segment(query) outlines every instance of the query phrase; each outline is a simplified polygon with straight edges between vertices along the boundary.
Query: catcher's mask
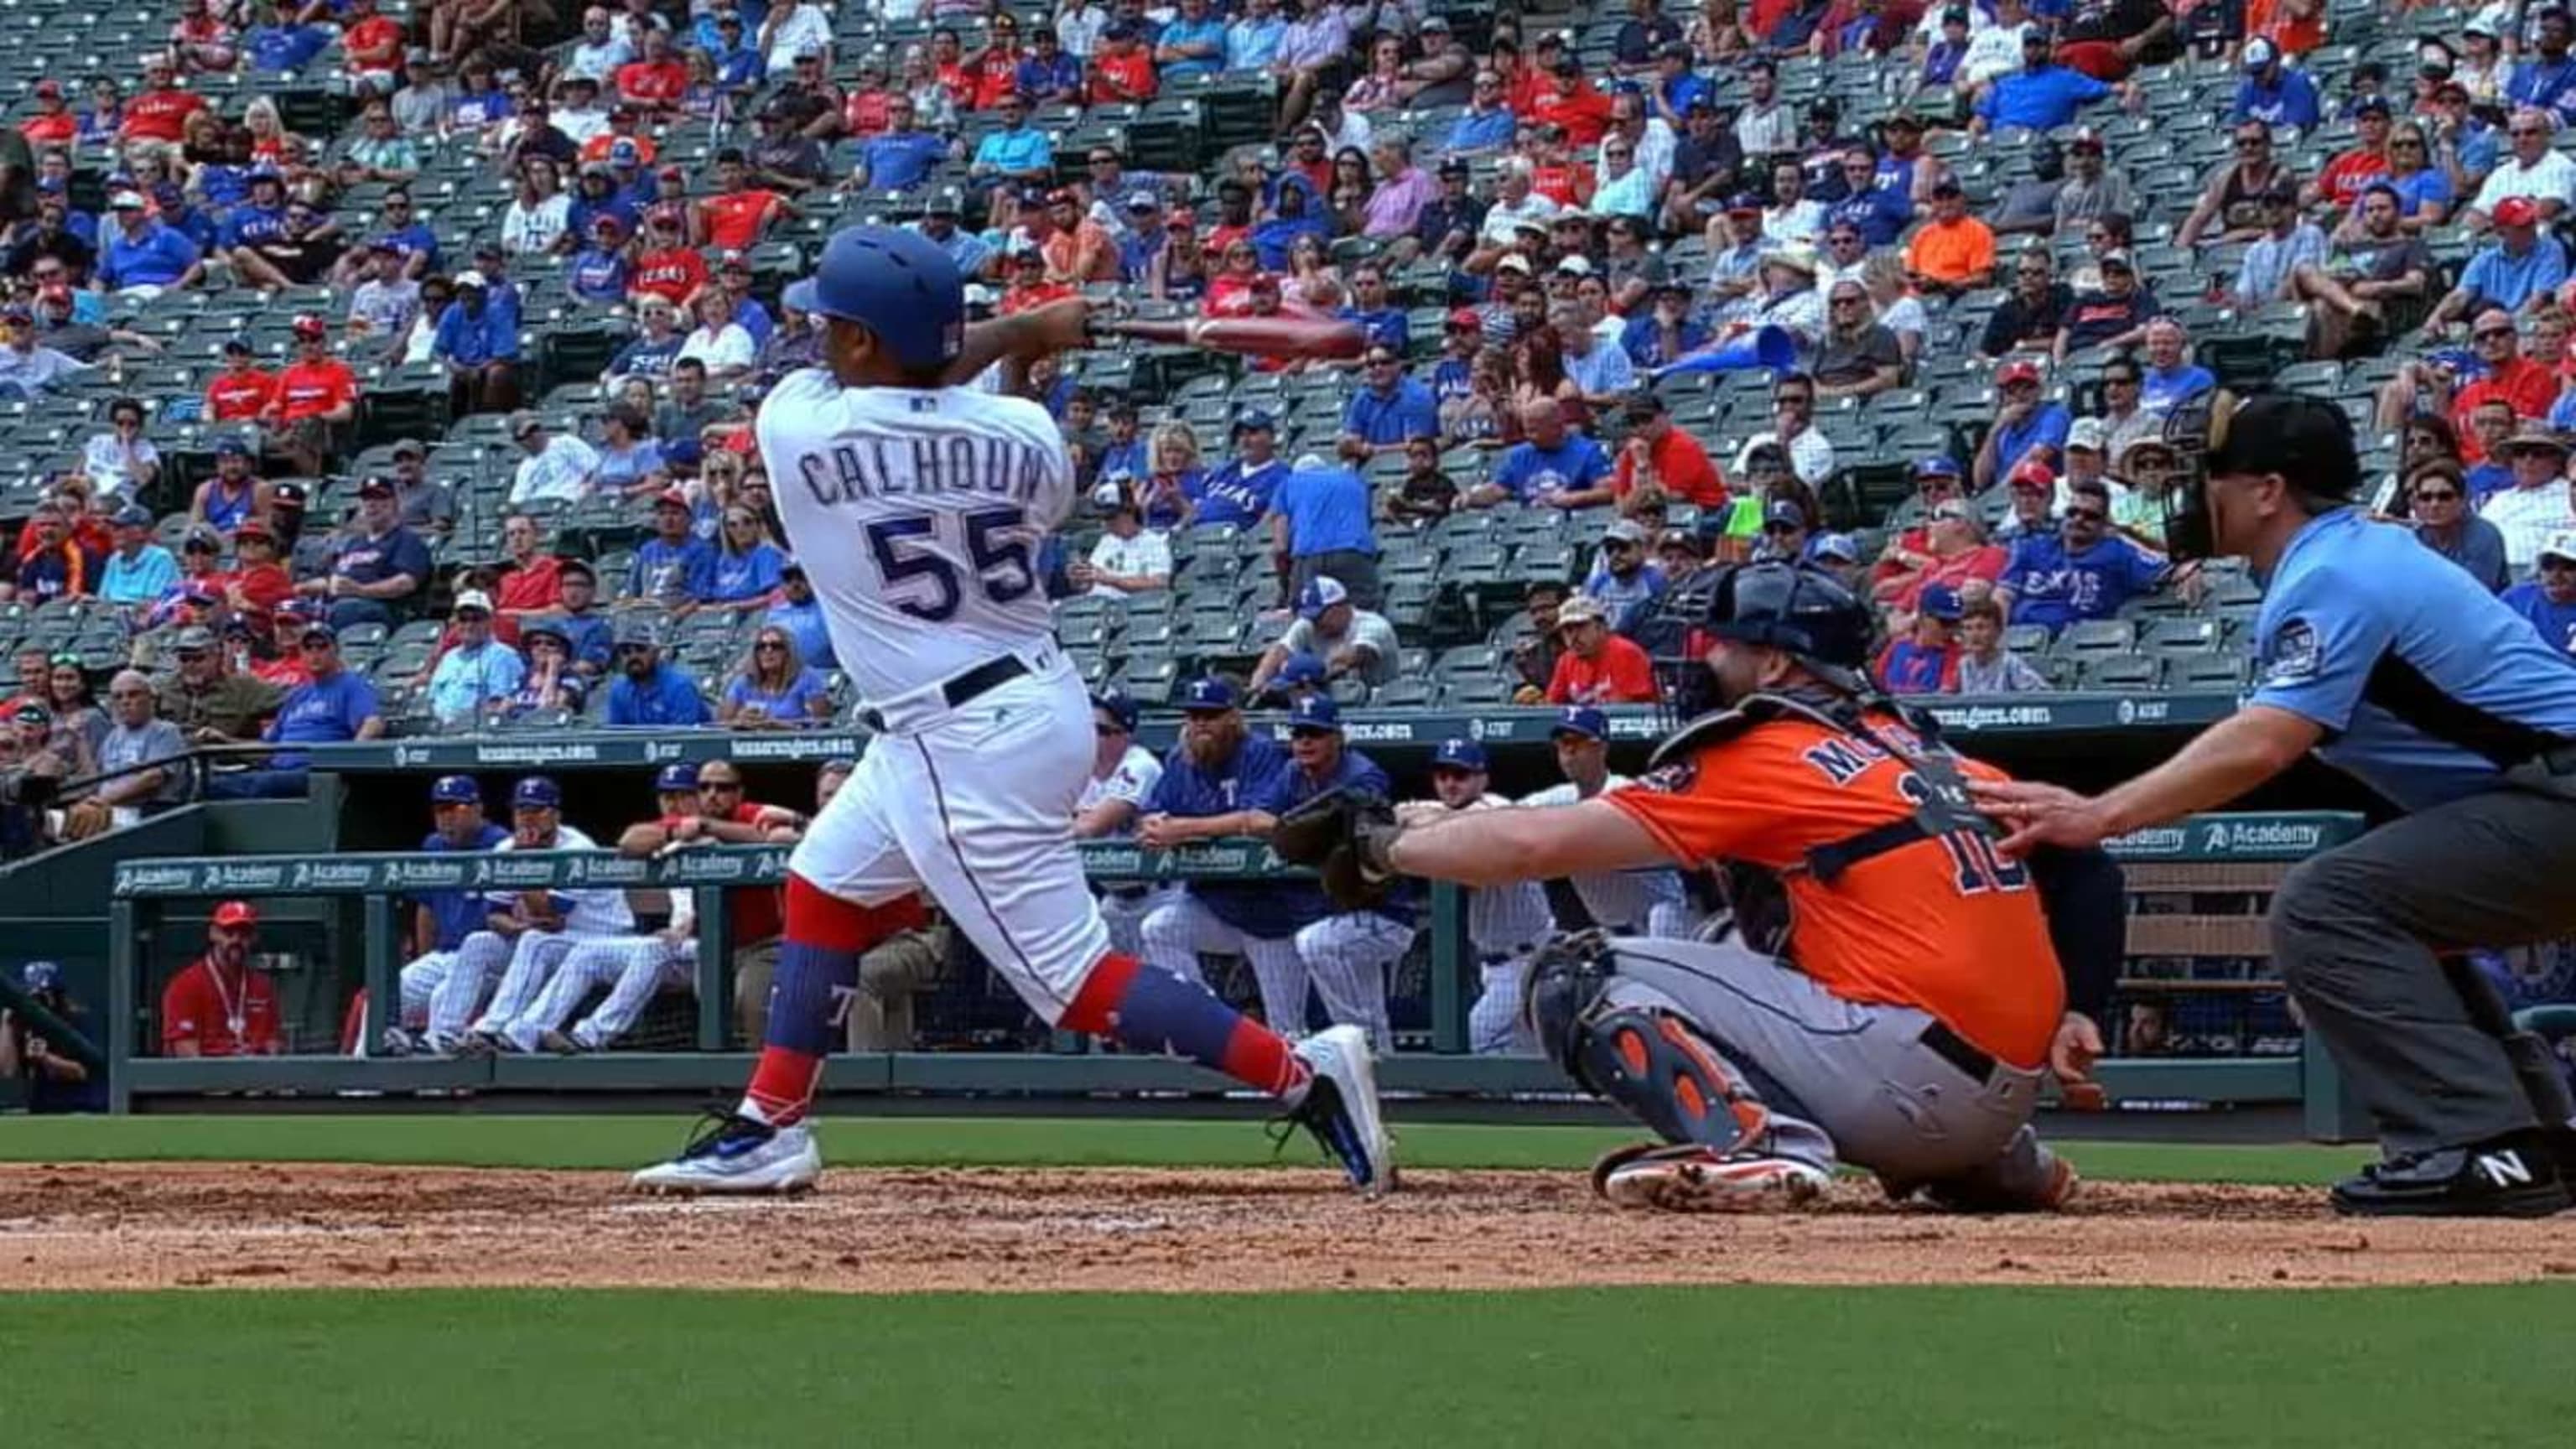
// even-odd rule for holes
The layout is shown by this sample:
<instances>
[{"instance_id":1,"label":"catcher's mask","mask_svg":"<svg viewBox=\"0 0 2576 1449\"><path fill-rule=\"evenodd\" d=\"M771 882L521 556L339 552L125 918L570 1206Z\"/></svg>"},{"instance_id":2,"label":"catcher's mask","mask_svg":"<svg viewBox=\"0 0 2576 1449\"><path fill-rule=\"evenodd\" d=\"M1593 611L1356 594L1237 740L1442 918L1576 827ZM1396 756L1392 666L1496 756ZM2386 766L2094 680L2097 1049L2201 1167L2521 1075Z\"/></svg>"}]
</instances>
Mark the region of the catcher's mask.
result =
<instances>
[{"instance_id":1,"label":"catcher's mask","mask_svg":"<svg viewBox=\"0 0 2576 1449\"><path fill-rule=\"evenodd\" d=\"M2360 485L2360 468L2349 417L2326 400L2291 394L2260 394L2245 398L2223 389L2200 393L2176 405L2166 422L2164 436L2177 455L2178 466L2164 496L2167 550L2176 561L2207 559L2222 553L2207 485L2212 478L2246 474L2279 474L2312 513L2351 502Z\"/></svg>"},{"instance_id":2,"label":"catcher's mask","mask_svg":"<svg viewBox=\"0 0 2576 1449\"><path fill-rule=\"evenodd\" d=\"M1831 574L1806 564L1762 562L1705 571L1666 595L1653 650L1673 724L1733 703L1720 697L1716 679L1705 658L1710 641L1720 639L1782 650L1827 684L1853 694L1871 692L1865 671L1875 624L1868 606Z\"/></svg>"}]
</instances>

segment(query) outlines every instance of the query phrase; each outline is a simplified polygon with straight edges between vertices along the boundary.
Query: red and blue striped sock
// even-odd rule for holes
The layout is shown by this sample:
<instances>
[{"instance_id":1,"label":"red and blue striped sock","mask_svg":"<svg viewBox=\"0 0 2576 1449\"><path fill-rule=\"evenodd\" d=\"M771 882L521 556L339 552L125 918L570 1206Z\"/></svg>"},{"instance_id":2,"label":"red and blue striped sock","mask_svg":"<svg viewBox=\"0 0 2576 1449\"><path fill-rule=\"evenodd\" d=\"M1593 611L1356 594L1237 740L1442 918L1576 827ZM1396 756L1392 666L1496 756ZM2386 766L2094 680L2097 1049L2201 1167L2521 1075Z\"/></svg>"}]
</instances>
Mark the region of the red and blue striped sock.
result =
<instances>
[{"instance_id":1,"label":"red and blue striped sock","mask_svg":"<svg viewBox=\"0 0 2576 1449\"><path fill-rule=\"evenodd\" d=\"M1278 1034L1234 1011L1203 986L1113 952L1096 963L1058 1023L1065 1029L1108 1036L1125 1046L1184 1057L1272 1095L1292 1100L1300 1094L1311 1072Z\"/></svg>"},{"instance_id":2,"label":"red and blue striped sock","mask_svg":"<svg viewBox=\"0 0 2576 1449\"><path fill-rule=\"evenodd\" d=\"M866 950L904 930L920 927L928 918L918 896L907 896L878 907L865 907L833 896L793 873L786 885L785 929L770 1000L764 1046L738 1113L776 1127L789 1126L807 1114L828 1055L841 1035L848 996L856 990L860 959Z\"/></svg>"}]
</instances>

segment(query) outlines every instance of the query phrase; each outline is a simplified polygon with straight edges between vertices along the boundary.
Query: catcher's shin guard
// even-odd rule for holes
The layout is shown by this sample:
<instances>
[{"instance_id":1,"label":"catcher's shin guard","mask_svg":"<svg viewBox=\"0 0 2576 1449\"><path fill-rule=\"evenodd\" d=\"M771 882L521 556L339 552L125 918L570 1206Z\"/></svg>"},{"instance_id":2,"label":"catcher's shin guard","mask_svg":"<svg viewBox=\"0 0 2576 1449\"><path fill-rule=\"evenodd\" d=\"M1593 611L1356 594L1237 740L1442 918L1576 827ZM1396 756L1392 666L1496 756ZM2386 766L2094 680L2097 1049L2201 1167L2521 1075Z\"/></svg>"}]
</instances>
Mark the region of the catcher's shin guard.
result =
<instances>
[{"instance_id":1,"label":"catcher's shin guard","mask_svg":"<svg viewBox=\"0 0 2576 1449\"><path fill-rule=\"evenodd\" d=\"M1529 1017L1538 1040L1556 1065L1582 1086L1626 1109L1669 1142L1703 1144L1723 1154L1761 1143L1769 1134L1770 1112L1697 1025L1675 1012L1613 1003L1604 994L1611 972L1607 939L1597 930L1552 941L1532 963Z\"/></svg>"}]
</instances>

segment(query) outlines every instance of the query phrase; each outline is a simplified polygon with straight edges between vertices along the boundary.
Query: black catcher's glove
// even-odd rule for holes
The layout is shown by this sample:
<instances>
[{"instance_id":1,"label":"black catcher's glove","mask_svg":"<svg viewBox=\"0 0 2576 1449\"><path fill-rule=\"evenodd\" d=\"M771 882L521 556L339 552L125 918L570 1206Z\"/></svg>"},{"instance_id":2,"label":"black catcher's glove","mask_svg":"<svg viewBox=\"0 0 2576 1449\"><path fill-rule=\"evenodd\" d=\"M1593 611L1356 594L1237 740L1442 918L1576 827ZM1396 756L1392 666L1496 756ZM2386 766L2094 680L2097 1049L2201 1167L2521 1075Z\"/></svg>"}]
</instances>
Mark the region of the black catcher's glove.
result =
<instances>
[{"instance_id":1,"label":"black catcher's glove","mask_svg":"<svg viewBox=\"0 0 2576 1449\"><path fill-rule=\"evenodd\" d=\"M1299 805L1280 818L1270 839L1274 851L1283 862L1317 870L1324 892L1338 911L1355 911L1376 908L1392 887L1397 876L1387 859L1387 849L1398 830L1391 804L1372 792L1346 788L1329 791Z\"/></svg>"}]
</instances>

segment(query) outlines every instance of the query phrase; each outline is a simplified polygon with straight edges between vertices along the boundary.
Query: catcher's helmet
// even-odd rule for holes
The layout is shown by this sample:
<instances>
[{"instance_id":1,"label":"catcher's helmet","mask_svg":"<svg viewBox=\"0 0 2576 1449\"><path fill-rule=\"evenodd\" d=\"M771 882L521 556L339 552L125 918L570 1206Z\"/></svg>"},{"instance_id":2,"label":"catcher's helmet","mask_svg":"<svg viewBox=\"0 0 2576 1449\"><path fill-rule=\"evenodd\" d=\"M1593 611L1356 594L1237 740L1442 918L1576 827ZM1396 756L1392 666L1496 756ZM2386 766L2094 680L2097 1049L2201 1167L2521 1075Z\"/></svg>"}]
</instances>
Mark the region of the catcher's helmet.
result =
<instances>
[{"instance_id":1,"label":"catcher's helmet","mask_svg":"<svg viewBox=\"0 0 2576 1449\"><path fill-rule=\"evenodd\" d=\"M1761 562L1730 571L1714 588L1704 626L1714 637L1784 650L1804 663L1857 671L1865 665L1872 634L1871 612L1848 588L1823 570L1784 562Z\"/></svg>"},{"instance_id":2,"label":"catcher's helmet","mask_svg":"<svg viewBox=\"0 0 2576 1449\"><path fill-rule=\"evenodd\" d=\"M813 279L812 309L816 314L865 326L898 362L909 368L933 367L954 360L962 346L965 312L962 276L953 260L933 240L897 227L866 225L839 230L827 244Z\"/></svg>"}]
</instances>

